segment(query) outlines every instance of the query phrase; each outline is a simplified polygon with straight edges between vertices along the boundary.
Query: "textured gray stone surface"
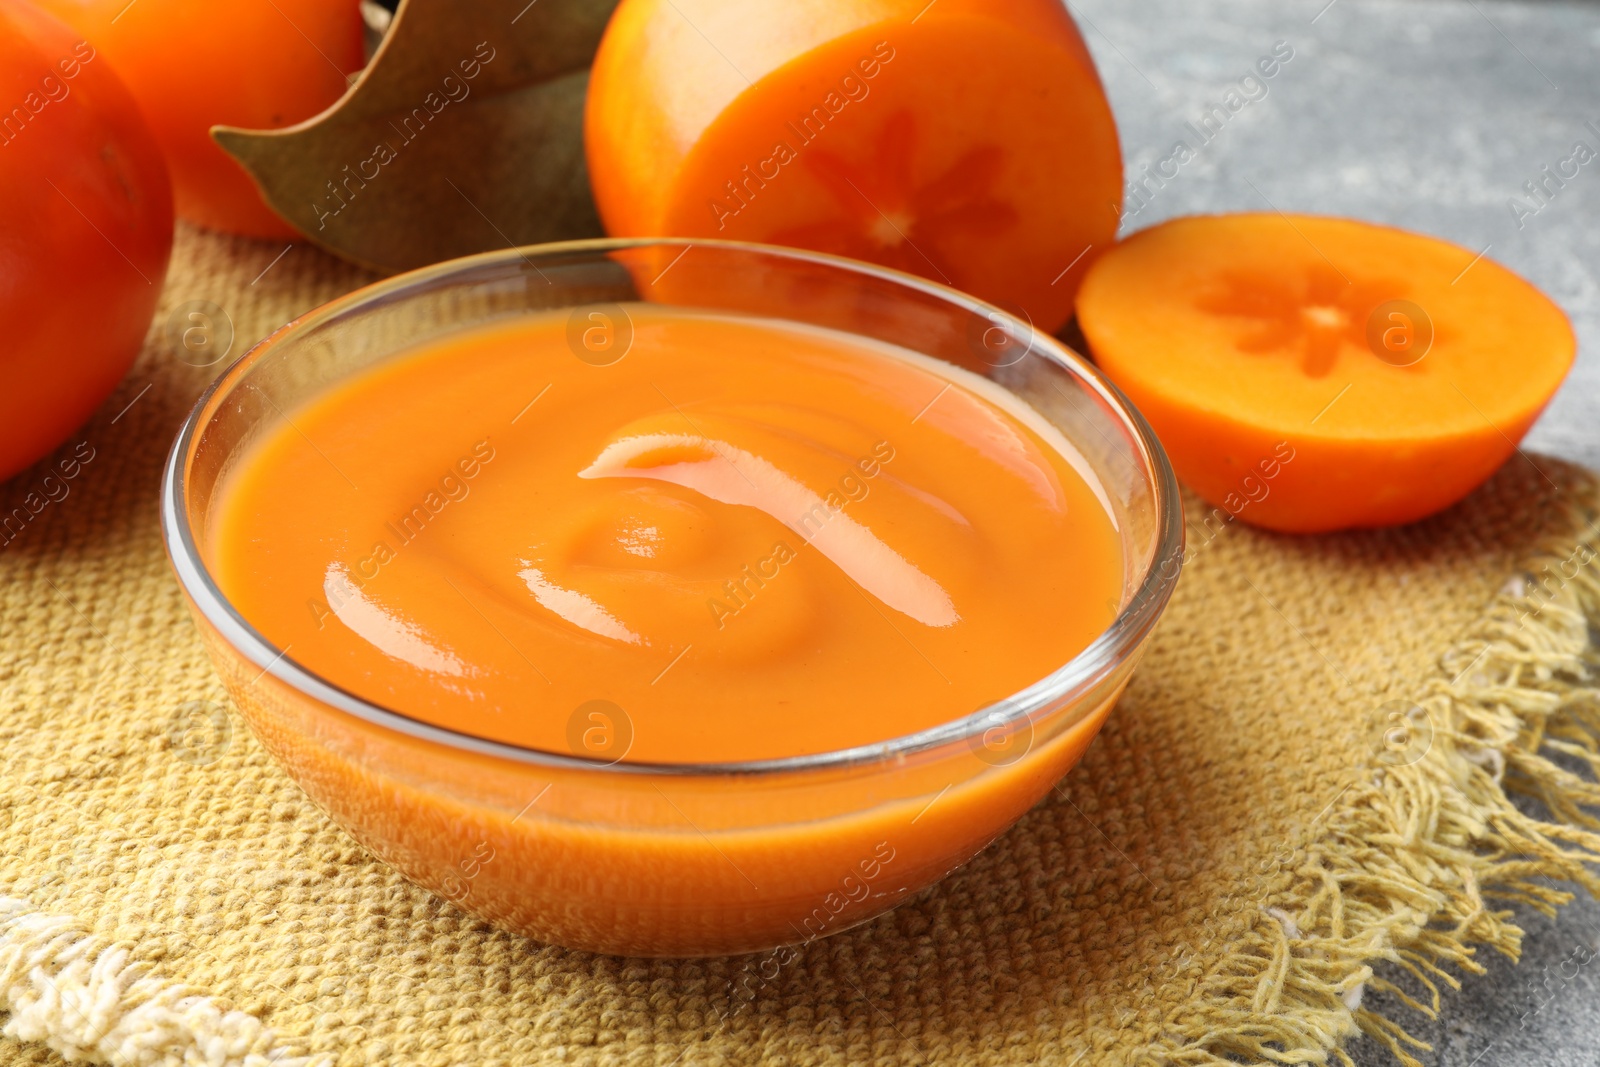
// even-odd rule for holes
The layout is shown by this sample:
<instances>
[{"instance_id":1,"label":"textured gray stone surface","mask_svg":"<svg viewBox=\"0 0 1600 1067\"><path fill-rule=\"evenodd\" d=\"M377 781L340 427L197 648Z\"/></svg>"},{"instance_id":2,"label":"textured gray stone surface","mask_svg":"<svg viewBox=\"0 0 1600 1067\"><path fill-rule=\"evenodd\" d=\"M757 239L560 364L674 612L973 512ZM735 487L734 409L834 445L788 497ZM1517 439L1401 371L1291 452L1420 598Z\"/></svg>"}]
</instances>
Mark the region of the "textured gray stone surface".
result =
<instances>
[{"instance_id":1,"label":"textured gray stone surface","mask_svg":"<svg viewBox=\"0 0 1600 1067\"><path fill-rule=\"evenodd\" d=\"M1252 97L1172 180L1150 190L1148 204L1124 222L1135 229L1171 216L1203 211L1270 209L1349 215L1433 233L1489 255L1534 281L1565 308L1580 335L1579 364L1525 444L1600 469L1600 158L1587 164L1536 213L1514 214L1507 201L1571 154L1576 141L1600 152L1600 4L1476 0L1219 0L1071 0L1107 85L1120 125L1130 178L1169 155L1176 140L1198 144L1189 129L1282 40L1295 52L1271 80L1244 87ZM1489 975L1465 978L1462 993L1448 994L1440 1021L1431 1022L1386 1004L1435 1050L1420 1057L1441 1067L1593 1067L1600 1064L1600 905L1583 897L1554 921L1529 913L1523 962L1484 957ZM1385 1050L1365 1040L1352 1049L1362 1067L1393 1063Z\"/></svg>"}]
</instances>

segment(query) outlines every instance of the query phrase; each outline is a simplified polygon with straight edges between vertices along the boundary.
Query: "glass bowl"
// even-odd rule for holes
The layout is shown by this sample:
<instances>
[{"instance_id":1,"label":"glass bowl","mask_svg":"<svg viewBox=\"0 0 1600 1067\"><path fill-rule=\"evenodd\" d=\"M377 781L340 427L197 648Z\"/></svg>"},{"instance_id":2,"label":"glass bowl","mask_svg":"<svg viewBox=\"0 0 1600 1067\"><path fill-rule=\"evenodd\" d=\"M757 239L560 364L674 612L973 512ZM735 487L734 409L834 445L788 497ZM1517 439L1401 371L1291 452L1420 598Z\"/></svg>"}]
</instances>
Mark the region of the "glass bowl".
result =
<instances>
[{"instance_id":1,"label":"glass bowl","mask_svg":"<svg viewBox=\"0 0 1600 1067\"><path fill-rule=\"evenodd\" d=\"M1008 828L1080 759L1124 687L1179 575L1184 525L1172 468L1146 422L1095 367L1027 323L958 292L912 276L816 253L736 243L605 239L507 250L442 263L370 285L283 326L222 373L198 402L172 449L161 490L166 551L217 669L237 707L264 746L330 816L366 847L418 883L501 928L595 953L655 956L723 955L807 942L870 920L961 865ZM511 316L570 307L573 343L588 348L587 323L626 324L629 302L777 318L838 329L933 356L985 375L1025 400L1080 448L1102 483L1123 540L1124 581L1116 620L1081 652L1020 692L966 716L883 743L799 757L748 762L654 765L504 745L414 720L364 699L298 665L290 650L274 647L228 602L211 575L211 525L217 488L247 447L331 384L428 341ZM579 358L606 359L615 334L593 333L596 348Z\"/></svg>"}]
</instances>

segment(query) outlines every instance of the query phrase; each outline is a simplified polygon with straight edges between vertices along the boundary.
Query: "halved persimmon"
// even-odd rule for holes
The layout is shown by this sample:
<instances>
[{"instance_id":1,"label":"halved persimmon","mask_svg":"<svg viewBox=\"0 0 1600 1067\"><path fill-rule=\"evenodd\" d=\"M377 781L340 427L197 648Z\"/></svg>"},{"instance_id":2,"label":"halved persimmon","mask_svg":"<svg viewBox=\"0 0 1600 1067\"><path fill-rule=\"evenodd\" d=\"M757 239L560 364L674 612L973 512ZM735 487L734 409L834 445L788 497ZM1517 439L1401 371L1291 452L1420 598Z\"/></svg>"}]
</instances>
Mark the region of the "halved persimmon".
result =
<instances>
[{"instance_id":1,"label":"halved persimmon","mask_svg":"<svg viewBox=\"0 0 1600 1067\"><path fill-rule=\"evenodd\" d=\"M593 66L586 115L586 144L591 180L602 217L612 235L714 237L799 246L877 262L960 287L1054 331L1068 318L1081 273L1114 238L1123 190L1120 150L1109 106L1083 41L1060 0L812 0L752 9L720 0L623 0L614 14Z\"/></svg>"},{"instance_id":2,"label":"halved persimmon","mask_svg":"<svg viewBox=\"0 0 1600 1067\"><path fill-rule=\"evenodd\" d=\"M1144 413L1165 445L1178 475L1206 499L1245 521L1283 531L1316 531L1397 524L1422 518L1463 498L1506 460L1559 386L1575 358L1575 335L1562 311L1531 284L1481 254L1435 238L1347 219L1261 213L1182 218L1134 234L1095 262L1077 298L1078 320L1096 361Z\"/></svg>"}]
</instances>

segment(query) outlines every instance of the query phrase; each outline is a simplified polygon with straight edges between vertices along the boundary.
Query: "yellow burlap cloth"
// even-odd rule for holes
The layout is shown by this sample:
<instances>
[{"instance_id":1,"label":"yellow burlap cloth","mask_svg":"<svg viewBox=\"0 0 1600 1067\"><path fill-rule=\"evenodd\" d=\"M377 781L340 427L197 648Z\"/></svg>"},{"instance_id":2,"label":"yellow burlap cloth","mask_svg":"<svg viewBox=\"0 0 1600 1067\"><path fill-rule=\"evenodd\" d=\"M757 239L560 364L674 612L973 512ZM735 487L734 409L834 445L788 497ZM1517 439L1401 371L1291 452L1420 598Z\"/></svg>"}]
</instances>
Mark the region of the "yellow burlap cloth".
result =
<instances>
[{"instance_id":1,"label":"yellow burlap cloth","mask_svg":"<svg viewBox=\"0 0 1600 1067\"><path fill-rule=\"evenodd\" d=\"M27 510L0 538L0 977L1 1060L141 1063L536 1064L1064 1064L1339 1062L1339 1044L1363 1031L1404 1050L1397 1023L1362 1007L1376 988L1428 1011L1439 987L1476 968L1474 946L1517 952L1509 901L1549 908L1565 899L1543 875L1597 886L1596 768L1600 713L1589 624L1600 617L1596 481L1555 461L1517 459L1460 508L1409 529L1319 537L1270 536L1189 500L1189 565L1142 669L1085 761L1009 834L950 878L868 925L809 945L785 968L757 959L646 961L587 956L496 932L389 871L329 822L269 760L229 709L169 573L158 536L157 492L161 459L195 396L225 363L198 369L176 356L167 321L196 300L218 304L235 324L236 348L366 278L304 246L270 246L184 231L146 352L110 402L52 461L0 487L4 511ZM1545 820L1518 813L1508 788L1539 796ZM760 970L753 1001L735 996L736 978Z\"/></svg>"}]
</instances>

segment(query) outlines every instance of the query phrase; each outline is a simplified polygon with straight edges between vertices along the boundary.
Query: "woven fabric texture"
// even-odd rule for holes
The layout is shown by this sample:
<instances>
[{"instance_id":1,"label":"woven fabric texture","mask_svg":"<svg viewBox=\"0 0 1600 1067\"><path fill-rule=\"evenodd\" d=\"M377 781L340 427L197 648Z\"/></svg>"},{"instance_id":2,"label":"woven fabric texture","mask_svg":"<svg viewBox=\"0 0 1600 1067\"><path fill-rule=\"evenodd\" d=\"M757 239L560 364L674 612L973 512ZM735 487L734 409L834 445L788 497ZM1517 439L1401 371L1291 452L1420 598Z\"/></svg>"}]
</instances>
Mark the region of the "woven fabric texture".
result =
<instances>
[{"instance_id":1,"label":"woven fabric texture","mask_svg":"<svg viewBox=\"0 0 1600 1067\"><path fill-rule=\"evenodd\" d=\"M1589 628L1600 621L1595 545L1600 489L1585 471L1520 456L1461 507L1408 529L1312 537L1263 534L1190 498L1186 572L1141 670L1082 764L1000 841L947 879L866 926L810 944L745 1003L733 986L751 960L649 961L589 956L500 933L398 877L327 820L270 761L230 710L169 573L158 533L157 492L163 458L193 399L225 362L201 369L178 358L171 326L195 300L218 304L232 320L235 348L368 278L306 246L267 246L183 229L146 351L114 397L54 458L76 457L76 474L45 489L46 463L0 487L0 507L29 512L0 541L0 895L0 1062L226 1063L451 1064L918 1064L1338 1062L1339 1046L1363 1030L1406 1055L1402 1024L1362 1007L1375 987L1425 1010L1486 945L1514 954L1519 936L1507 900L1552 907L1566 898L1540 876L1595 885L1596 661ZM1537 816L1509 803L1508 788L1537 796ZM1372 973L1380 960L1405 976L1397 991Z\"/></svg>"}]
</instances>

